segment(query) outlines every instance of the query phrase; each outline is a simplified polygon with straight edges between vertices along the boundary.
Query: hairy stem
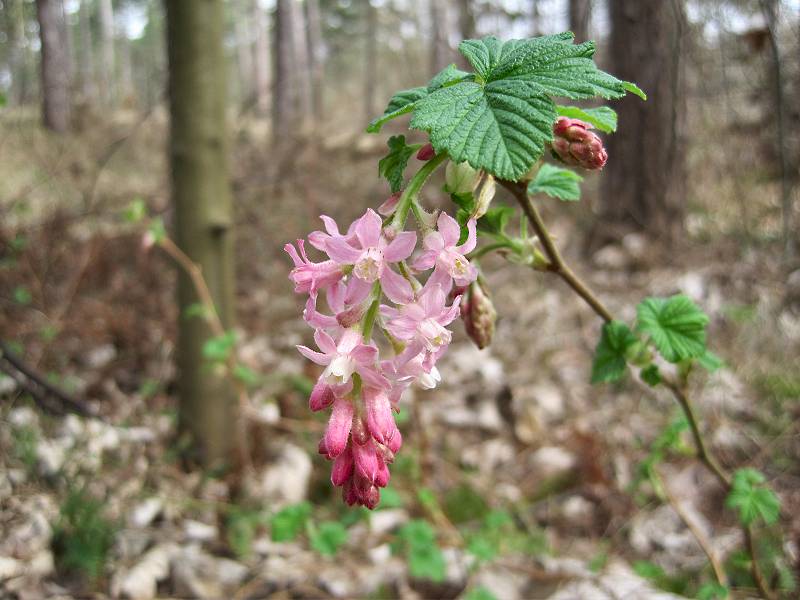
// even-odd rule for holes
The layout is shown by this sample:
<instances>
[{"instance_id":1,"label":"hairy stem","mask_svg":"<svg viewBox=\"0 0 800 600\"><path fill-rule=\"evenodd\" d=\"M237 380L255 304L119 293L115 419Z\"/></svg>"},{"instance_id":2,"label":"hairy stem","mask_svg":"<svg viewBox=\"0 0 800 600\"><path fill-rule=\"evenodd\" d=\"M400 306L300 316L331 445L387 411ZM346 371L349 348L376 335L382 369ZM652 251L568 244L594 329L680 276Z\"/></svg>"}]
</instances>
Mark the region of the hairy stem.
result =
<instances>
[{"instance_id":1,"label":"hairy stem","mask_svg":"<svg viewBox=\"0 0 800 600\"><path fill-rule=\"evenodd\" d=\"M607 323L614 320L613 315L589 288L574 273L565 263L534 204L528 196L525 184L518 182L500 181L514 196L543 246L545 254L549 262L548 270L561 278L593 309L595 313ZM721 483L726 492L731 491L731 476L721 467L716 459L708 450L703 439L691 402L684 389L674 381L665 379L663 383L670 390L680 406L690 426L698 459ZM768 600L775 598L758 563L752 532L749 526L741 525L751 562L751 574L762 596Z\"/></svg>"},{"instance_id":2,"label":"hairy stem","mask_svg":"<svg viewBox=\"0 0 800 600\"><path fill-rule=\"evenodd\" d=\"M395 214L391 221L392 226L399 231L403 229L409 211L414 200L429 177L448 157L447 152L442 152L425 163L420 169L411 179L408 185L402 193Z\"/></svg>"}]
</instances>

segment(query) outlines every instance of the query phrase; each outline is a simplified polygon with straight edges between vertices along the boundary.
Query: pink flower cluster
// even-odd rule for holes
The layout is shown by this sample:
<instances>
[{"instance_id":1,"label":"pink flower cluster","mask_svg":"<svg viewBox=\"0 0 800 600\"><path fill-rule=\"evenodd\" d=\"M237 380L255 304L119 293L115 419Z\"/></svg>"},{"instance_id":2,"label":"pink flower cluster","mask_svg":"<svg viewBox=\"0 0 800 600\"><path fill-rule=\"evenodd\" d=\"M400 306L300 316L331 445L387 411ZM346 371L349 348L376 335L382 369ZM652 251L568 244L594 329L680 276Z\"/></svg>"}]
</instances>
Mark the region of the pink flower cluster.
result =
<instances>
[{"instance_id":1,"label":"pink flower cluster","mask_svg":"<svg viewBox=\"0 0 800 600\"><path fill-rule=\"evenodd\" d=\"M581 120L564 117L560 117L553 126L554 139L551 145L557 156L567 165L580 167L591 170L602 169L607 161L608 156L601 139L591 130L594 126Z\"/></svg>"},{"instance_id":2,"label":"pink flower cluster","mask_svg":"<svg viewBox=\"0 0 800 600\"><path fill-rule=\"evenodd\" d=\"M297 240L297 246L286 244L285 249L295 263L290 275L297 293L308 294L303 319L315 329L314 338L319 351L298 345L299 352L324 368L308 400L313 412L331 407L331 415L318 451L333 462L331 482L343 488L344 502L374 508L380 500L380 489L389 482L389 466L403 441L394 419L402 393L414 383L432 389L441 378L435 365L452 339L447 326L459 316L459 295L448 306L447 299L453 285L464 287L477 278L476 268L465 257L476 245L475 220L468 222L468 238L459 246L460 226L446 213L439 214L436 230L425 234L420 252L411 260L418 241L415 231L396 231L391 225L384 225L378 213L370 209L342 234L332 218L321 216L326 230L310 233L307 242L328 258L316 263L307 257L304 239ZM377 344L365 331L381 331L395 355L382 359ZM324 295L328 311L319 311L320 292ZM418 278L433 269L423 285Z\"/></svg>"}]
</instances>

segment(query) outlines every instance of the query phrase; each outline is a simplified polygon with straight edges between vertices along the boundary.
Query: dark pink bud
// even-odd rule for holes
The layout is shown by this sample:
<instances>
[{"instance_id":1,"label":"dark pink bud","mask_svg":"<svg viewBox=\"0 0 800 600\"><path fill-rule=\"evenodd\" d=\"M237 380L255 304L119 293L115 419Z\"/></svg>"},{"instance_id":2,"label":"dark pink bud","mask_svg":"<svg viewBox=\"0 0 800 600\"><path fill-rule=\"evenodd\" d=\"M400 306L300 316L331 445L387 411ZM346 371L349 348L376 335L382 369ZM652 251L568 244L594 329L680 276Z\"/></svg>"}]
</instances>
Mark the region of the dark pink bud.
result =
<instances>
[{"instance_id":1,"label":"dark pink bud","mask_svg":"<svg viewBox=\"0 0 800 600\"><path fill-rule=\"evenodd\" d=\"M376 450L379 456L386 464L390 464L394 462L395 456L393 452L387 447L385 445L376 443ZM400 435L399 430L395 432L395 435Z\"/></svg>"},{"instance_id":2,"label":"dark pink bud","mask_svg":"<svg viewBox=\"0 0 800 600\"><path fill-rule=\"evenodd\" d=\"M360 499L362 504L369 509L372 510L379 504L380 500L380 491L377 487L373 485L368 489L366 493L362 494Z\"/></svg>"},{"instance_id":3,"label":"dark pink bud","mask_svg":"<svg viewBox=\"0 0 800 600\"><path fill-rule=\"evenodd\" d=\"M387 395L381 390L366 388L364 391L364 396L367 418L367 425L370 433L374 439L381 443L385 444L393 435L397 428L393 416L391 404Z\"/></svg>"},{"instance_id":4,"label":"dark pink bud","mask_svg":"<svg viewBox=\"0 0 800 600\"><path fill-rule=\"evenodd\" d=\"M556 122L553 128L555 139L550 143L554 153L566 164L592 170L602 169L607 160L607 153L603 146L602 141L594 132L590 131L593 127L592 125L577 119L572 119L565 117L560 117Z\"/></svg>"},{"instance_id":5,"label":"dark pink bud","mask_svg":"<svg viewBox=\"0 0 800 600\"><path fill-rule=\"evenodd\" d=\"M352 429L352 439L356 445L365 445L370 438L369 433L361 417L357 415L353 416Z\"/></svg>"},{"instance_id":6,"label":"dark pink bud","mask_svg":"<svg viewBox=\"0 0 800 600\"><path fill-rule=\"evenodd\" d=\"M378 457L378 469L375 477L374 484L379 487L387 487L390 477L390 473L388 467L380 457Z\"/></svg>"},{"instance_id":7,"label":"dark pink bud","mask_svg":"<svg viewBox=\"0 0 800 600\"><path fill-rule=\"evenodd\" d=\"M329 458L334 458L340 455L346 448L349 436L353 418L353 408L352 404L348 399L342 398L337 398L333 404L333 408L324 437L324 442Z\"/></svg>"},{"instance_id":8,"label":"dark pink bud","mask_svg":"<svg viewBox=\"0 0 800 600\"><path fill-rule=\"evenodd\" d=\"M392 439L388 440L386 446L393 454L397 454L401 448L403 440L401 432L398 429L391 438Z\"/></svg>"},{"instance_id":9,"label":"dark pink bud","mask_svg":"<svg viewBox=\"0 0 800 600\"><path fill-rule=\"evenodd\" d=\"M355 470L358 475L370 482L374 482L379 468L379 461L374 444L370 438L365 445L354 444L353 451L355 466Z\"/></svg>"},{"instance_id":10,"label":"dark pink bud","mask_svg":"<svg viewBox=\"0 0 800 600\"><path fill-rule=\"evenodd\" d=\"M319 441L318 446L318 453L323 456L328 457L328 452L327 447L325 443L325 439L324 437Z\"/></svg>"},{"instance_id":11,"label":"dark pink bud","mask_svg":"<svg viewBox=\"0 0 800 600\"><path fill-rule=\"evenodd\" d=\"M366 310L366 306L362 305L357 305L347 310L336 315L336 319L339 325L344 328L348 328L351 327L360 321Z\"/></svg>"},{"instance_id":12,"label":"dark pink bud","mask_svg":"<svg viewBox=\"0 0 800 600\"><path fill-rule=\"evenodd\" d=\"M331 473L331 481L334 486L342 486L351 478L354 470L354 462L351 449L348 447L334 461Z\"/></svg>"},{"instance_id":13,"label":"dark pink bud","mask_svg":"<svg viewBox=\"0 0 800 600\"><path fill-rule=\"evenodd\" d=\"M350 479L345 482L342 492L343 501L350 506L352 506L360 502L360 496L357 491L354 484L352 479Z\"/></svg>"},{"instance_id":14,"label":"dark pink bud","mask_svg":"<svg viewBox=\"0 0 800 600\"><path fill-rule=\"evenodd\" d=\"M335 396L329 384L319 380L312 390L309 400L309 404L310 410L316 412L325 409L334 403Z\"/></svg>"},{"instance_id":15,"label":"dark pink bud","mask_svg":"<svg viewBox=\"0 0 800 600\"><path fill-rule=\"evenodd\" d=\"M480 349L487 347L491 342L495 330L496 312L490 297L479 281L475 281L470 286L466 302L461 303L461 313L467 334Z\"/></svg>"},{"instance_id":16,"label":"dark pink bud","mask_svg":"<svg viewBox=\"0 0 800 600\"><path fill-rule=\"evenodd\" d=\"M421 147L416 156L417 159L423 161L427 161L435 157L435 151L431 143L427 143Z\"/></svg>"}]
</instances>

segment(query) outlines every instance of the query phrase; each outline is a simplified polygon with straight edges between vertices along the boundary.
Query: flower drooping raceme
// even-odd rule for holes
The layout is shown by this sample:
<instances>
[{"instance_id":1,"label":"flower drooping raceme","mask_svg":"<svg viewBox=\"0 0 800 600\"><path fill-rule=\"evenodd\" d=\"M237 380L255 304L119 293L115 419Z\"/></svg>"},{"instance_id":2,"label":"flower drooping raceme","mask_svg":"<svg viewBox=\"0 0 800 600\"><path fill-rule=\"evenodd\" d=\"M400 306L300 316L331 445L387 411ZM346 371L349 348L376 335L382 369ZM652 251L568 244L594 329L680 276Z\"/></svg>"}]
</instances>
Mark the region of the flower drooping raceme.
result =
<instances>
[{"instance_id":1,"label":"flower drooping raceme","mask_svg":"<svg viewBox=\"0 0 800 600\"><path fill-rule=\"evenodd\" d=\"M436 231L428 231L423 248L412 268L405 264L415 249L417 237L413 231L399 231L391 224L384 225L377 213L370 209L342 233L333 218L322 216L325 231L313 231L308 238L309 245L328 256L326 261L312 262L305 253L304 239L285 247L296 267L290 273L296 292L308 294L302 318L314 329L314 339L319 350L298 346L301 355L324 367L308 398L311 411L331 410L328 424L319 445L319 453L332 461L331 483L341 488L344 502L374 508L380 500L380 489L389 483L389 467L404 440L394 418L403 392L414 384L430 390L442 379L436 364L453 338L448 327L459 314L460 295L447 297L454 283L462 287L475 280L478 272L465 256L475 247L475 221L469 221L467 241L457 244L462 231L456 221L444 213L439 216ZM385 359L370 333L381 330L395 354ZM417 280L429 272L425 286Z\"/></svg>"},{"instance_id":2,"label":"flower drooping raceme","mask_svg":"<svg viewBox=\"0 0 800 600\"><path fill-rule=\"evenodd\" d=\"M560 117L553 126L554 139L551 144L553 151L563 162L571 166L577 166L591 170L603 169L608 157L601 139L591 130L594 126L581 120L564 117Z\"/></svg>"},{"instance_id":3,"label":"flower drooping raceme","mask_svg":"<svg viewBox=\"0 0 800 600\"><path fill-rule=\"evenodd\" d=\"M423 240L424 250L412 265L418 271L423 271L434 267L433 277L434 281L441 284L446 294L454 281L457 286L466 286L477 278L477 269L471 265L465 255L472 251L476 244L476 223L474 219L470 219L467 224L468 236L464 244L458 245L461 229L457 222L446 213L442 211L437 220L437 230L427 234Z\"/></svg>"}]
</instances>

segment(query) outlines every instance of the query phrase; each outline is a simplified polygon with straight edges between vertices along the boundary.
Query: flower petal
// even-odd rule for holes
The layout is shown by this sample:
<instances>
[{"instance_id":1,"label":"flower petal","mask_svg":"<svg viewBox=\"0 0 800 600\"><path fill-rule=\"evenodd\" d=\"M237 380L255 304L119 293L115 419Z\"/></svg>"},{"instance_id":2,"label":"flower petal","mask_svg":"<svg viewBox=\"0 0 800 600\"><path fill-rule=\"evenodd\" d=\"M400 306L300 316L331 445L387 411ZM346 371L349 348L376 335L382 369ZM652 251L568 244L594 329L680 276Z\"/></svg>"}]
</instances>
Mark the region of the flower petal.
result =
<instances>
[{"instance_id":1,"label":"flower petal","mask_svg":"<svg viewBox=\"0 0 800 600\"><path fill-rule=\"evenodd\" d=\"M332 337L321 329L317 329L314 334L314 339L320 349L327 354L335 354L337 350L337 346Z\"/></svg>"},{"instance_id":2,"label":"flower petal","mask_svg":"<svg viewBox=\"0 0 800 600\"><path fill-rule=\"evenodd\" d=\"M382 225L382 221L379 215L373 209L369 209L362 217L357 220L357 224L355 229L355 233L358 239L361 242L363 250L370 247L377 247L379 242Z\"/></svg>"},{"instance_id":3,"label":"flower petal","mask_svg":"<svg viewBox=\"0 0 800 600\"><path fill-rule=\"evenodd\" d=\"M457 221L450 216L450 215L443 211L440 214L437 221L437 228L442 237L445 247L448 247L456 245L460 237L460 227Z\"/></svg>"},{"instance_id":4,"label":"flower petal","mask_svg":"<svg viewBox=\"0 0 800 600\"><path fill-rule=\"evenodd\" d=\"M324 443L329 457L334 458L342 454L347 446L348 441L353 418L354 409L352 404L348 399L342 398L337 398L334 402L331 414L324 436Z\"/></svg>"},{"instance_id":5,"label":"flower petal","mask_svg":"<svg viewBox=\"0 0 800 600\"><path fill-rule=\"evenodd\" d=\"M381 274L380 281L383 291L392 302L399 304L405 304L413 301L413 291L410 283L403 277L395 272L390 267L386 266Z\"/></svg>"},{"instance_id":6,"label":"flower petal","mask_svg":"<svg viewBox=\"0 0 800 600\"><path fill-rule=\"evenodd\" d=\"M306 346L298 345L297 348L300 353L307 358L317 364L322 365L327 365L331 362L332 357L326 354L314 351L307 347Z\"/></svg>"},{"instance_id":7,"label":"flower petal","mask_svg":"<svg viewBox=\"0 0 800 600\"><path fill-rule=\"evenodd\" d=\"M467 222L468 236L464 243L456 247L456 250L460 253L465 255L474 250L477 241L476 234L476 219L471 219Z\"/></svg>"},{"instance_id":8,"label":"flower petal","mask_svg":"<svg viewBox=\"0 0 800 600\"><path fill-rule=\"evenodd\" d=\"M383 254L385 260L389 262L398 262L409 257L413 251L416 244L417 237L415 232L411 231L404 231L397 234L394 240L384 249Z\"/></svg>"},{"instance_id":9,"label":"flower petal","mask_svg":"<svg viewBox=\"0 0 800 600\"><path fill-rule=\"evenodd\" d=\"M348 244L343 237L331 237L326 243L326 251L331 259L340 264L353 264L358 260L362 253L361 251Z\"/></svg>"}]
</instances>

